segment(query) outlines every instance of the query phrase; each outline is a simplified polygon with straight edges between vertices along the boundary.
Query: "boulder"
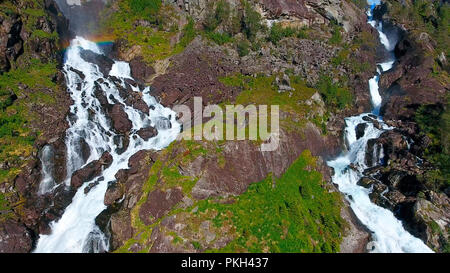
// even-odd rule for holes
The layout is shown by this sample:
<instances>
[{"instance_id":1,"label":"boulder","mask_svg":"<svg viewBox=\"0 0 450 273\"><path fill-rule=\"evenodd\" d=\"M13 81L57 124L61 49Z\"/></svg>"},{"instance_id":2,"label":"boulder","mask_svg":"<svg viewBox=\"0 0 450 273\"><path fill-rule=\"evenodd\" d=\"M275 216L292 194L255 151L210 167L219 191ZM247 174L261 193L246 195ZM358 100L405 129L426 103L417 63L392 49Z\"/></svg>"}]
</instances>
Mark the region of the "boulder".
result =
<instances>
[{"instance_id":1,"label":"boulder","mask_svg":"<svg viewBox=\"0 0 450 273\"><path fill-rule=\"evenodd\" d=\"M146 141L151 138L157 135L158 133L158 132L155 128L150 126L150 127L143 128L137 131L137 133L140 137Z\"/></svg>"},{"instance_id":2,"label":"boulder","mask_svg":"<svg viewBox=\"0 0 450 273\"><path fill-rule=\"evenodd\" d=\"M106 168L110 166L113 160L112 155L108 152L104 152L99 160L96 160L91 162L82 168L74 172L71 179L71 186L76 189L77 189L84 183L91 180L96 177L100 175L104 168Z\"/></svg>"},{"instance_id":3,"label":"boulder","mask_svg":"<svg viewBox=\"0 0 450 273\"><path fill-rule=\"evenodd\" d=\"M132 127L132 123L128 118L128 116L124 110L124 107L120 104L116 104L112 107L111 111L110 116L112 120L114 130L121 134L124 134L130 131Z\"/></svg>"},{"instance_id":4,"label":"boulder","mask_svg":"<svg viewBox=\"0 0 450 273\"><path fill-rule=\"evenodd\" d=\"M98 54L90 50L82 50L80 53L80 57L84 60L91 63L98 65L99 71L103 74L104 78L108 76L113 64L114 64L114 61L104 55L100 54Z\"/></svg>"},{"instance_id":5,"label":"boulder","mask_svg":"<svg viewBox=\"0 0 450 273\"><path fill-rule=\"evenodd\" d=\"M361 123L357 125L355 129L356 133L356 138L358 139L364 136L365 132L366 129L368 125L365 123Z\"/></svg>"}]
</instances>

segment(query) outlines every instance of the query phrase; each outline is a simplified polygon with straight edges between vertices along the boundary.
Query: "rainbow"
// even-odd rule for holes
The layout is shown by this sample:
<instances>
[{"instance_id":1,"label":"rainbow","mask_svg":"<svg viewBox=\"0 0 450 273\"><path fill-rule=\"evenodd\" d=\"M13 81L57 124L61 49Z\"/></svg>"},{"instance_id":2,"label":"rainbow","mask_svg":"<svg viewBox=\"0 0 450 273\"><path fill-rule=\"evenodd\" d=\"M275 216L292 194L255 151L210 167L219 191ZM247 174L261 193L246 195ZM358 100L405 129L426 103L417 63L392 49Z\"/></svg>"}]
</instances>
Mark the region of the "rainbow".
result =
<instances>
[{"instance_id":1,"label":"rainbow","mask_svg":"<svg viewBox=\"0 0 450 273\"><path fill-rule=\"evenodd\" d=\"M97 44L100 48L112 46L115 41L115 37L112 35L89 35L91 36L84 37L84 38ZM67 49L70 45L70 40L66 40L61 42L62 53L64 54Z\"/></svg>"}]
</instances>

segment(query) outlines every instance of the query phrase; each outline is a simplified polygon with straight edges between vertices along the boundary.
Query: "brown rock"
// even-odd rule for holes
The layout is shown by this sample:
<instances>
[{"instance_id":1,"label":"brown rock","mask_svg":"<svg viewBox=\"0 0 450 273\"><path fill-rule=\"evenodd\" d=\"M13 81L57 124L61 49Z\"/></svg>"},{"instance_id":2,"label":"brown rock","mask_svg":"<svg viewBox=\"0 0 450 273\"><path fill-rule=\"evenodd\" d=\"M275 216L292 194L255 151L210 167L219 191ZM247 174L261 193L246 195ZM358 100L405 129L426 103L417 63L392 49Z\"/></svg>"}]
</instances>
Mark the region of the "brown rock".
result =
<instances>
[{"instance_id":1,"label":"brown rock","mask_svg":"<svg viewBox=\"0 0 450 273\"><path fill-rule=\"evenodd\" d=\"M148 82L151 76L155 74L155 70L150 66L146 65L142 58L143 57L135 57L135 58L131 60L129 64L130 64L131 74L134 79L138 81L140 81L144 83Z\"/></svg>"},{"instance_id":2,"label":"brown rock","mask_svg":"<svg viewBox=\"0 0 450 273\"><path fill-rule=\"evenodd\" d=\"M151 138L157 135L158 133L158 131L154 128L150 126L150 127L143 128L137 131L137 133L140 137L146 141Z\"/></svg>"},{"instance_id":3,"label":"brown rock","mask_svg":"<svg viewBox=\"0 0 450 273\"><path fill-rule=\"evenodd\" d=\"M112 108L111 113L111 117L113 124L114 129L119 133L123 134L130 131L132 127L132 123L128 118L128 116L124 110L123 106L120 104L115 104Z\"/></svg>"},{"instance_id":4,"label":"brown rock","mask_svg":"<svg viewBox=\"0 0 450 273\"><path fill-rule=\"evenodd\" d=\"M0 253L26 253L31 251L32 245L32 239L30 234L23 224L18 223L11 220L7 220L0 223Z\"/></svg>"},{"instance_id":5,"label":"brown rock","mask_svg":"<svg viewBox=\"0 0 450 273\"><path fill-rule=\"evenodd\" d=\"M147 200L140 208L139 213L140 217L146 225L150 225L157 219L161 217L170 211L173 206L174 206L182 200L183 196L181 189L177 188L172 188L165 191L157 189L149 193Z\"/></svg>"},{"instance_id":6,"label":"brown rock","mask_svg":"<svg viewBox=\"0 0 450 273\"><path fill-rule=\"evenodd\" d=\"M78 188L84 183L91 180L97 176L99 176L104 168L106 168L110 166L112 162L113 158L112 157L108 152L104 152L99 160L97 160L93 161L81 169L76 171L72 176L71 181L71 186L76 189Z\"/></svg>"}]
</instances>

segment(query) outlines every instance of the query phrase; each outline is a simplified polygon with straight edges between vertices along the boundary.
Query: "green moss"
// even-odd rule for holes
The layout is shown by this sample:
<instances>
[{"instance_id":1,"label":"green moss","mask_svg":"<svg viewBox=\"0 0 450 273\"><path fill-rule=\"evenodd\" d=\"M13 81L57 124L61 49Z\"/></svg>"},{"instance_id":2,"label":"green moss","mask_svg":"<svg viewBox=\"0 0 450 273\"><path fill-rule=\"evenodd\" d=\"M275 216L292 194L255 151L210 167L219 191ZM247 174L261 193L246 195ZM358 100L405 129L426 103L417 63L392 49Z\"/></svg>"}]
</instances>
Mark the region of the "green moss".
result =
<instances>
[{"instance_id":1,"label":"green moss","mask_svg":"<svg viewBox=\"0 0 450 273\"><path fill-rule=\"evenodd\" d=\"M120 39L125 42L123 52L137 46L141 52L140 54L148 64L152 64L159 60L165 59L174 54L181 52L184 47L193 39L195 32L193 23L190 21L184 29L184 35L180 42L180 45L171 44L171 40L178 32L176 24L177 24L178 16L170 5L148 5L152 12L147 12L146 7L139 13L132 5L134 0L122 0L118 2L118 10L114 10L110 15L106 13L101 23L103 33L110 33L113 39ZM143 19L147 20L151 25L146 26L140 25L136 26L135 22ZM144 0L139 0L136 5L138 6L145 2L160 2L162 1ZM168 30L164 30L166 25L172 25Z\"/></svg>"},{"instance_id":2,"label":"green moss","mask_svg":"<svg viewBox=\"0 0 450 273\"><path fill-rule=\"evenodd\" d=\"M336 193L330 193L326 190L320 174L316 171L307 171L308 166L315 166L315 160L307 150L291 166L280 179L274 179L270 176L263 181L251 185L247 192L235 198L235 202L231 204L222 204L209 200L199 202L199 211L214 210L219 213L213 220L216 226L220 226L227 221L231 221L235 227L236 238L224 248L214 251L223 252L247 251L252 252L338 252L344 226L344 222L340 215L340 196Z\"/></svg>"},{"instance_id":3,"label":"green moss","mask_svg":"<svg viewBox=\"0 0 450 273\"><path fill-rule=\"evenodd\" d=\"M20 68L14 69L0 76L0 161L5 162L7 161L11 168L0 173L0 182L8 181L14 178L19 172L22 159L28 157L32 151L34 141L38 135L31 128L31 124L35 118L34 113L31 109L31 105L42 104L50 104L55 102L54 98L45 91L56 88L56 84L50 80L56 74L56 64L52 63L44 64L34 58L26 68Z\"/></svg>"},{"instance_id":4,"label":"green moss","mask_svg":"<svg viewBox=\"0 0 450 273\"><path fill-rule=\"evenodd\" d=\"M230 86L241 87L242 91L236 99L236 104L249 105L247 104L266 105L280 105L280 110L298 114L303 114L310 109L309 107L301 103L302 102L310 98L316 91L314 88L309 88L303 80L296 76L291 76L291 86L295 89L291 94L288 92L279 92L274 84L276 76L258 76L255 78L250 76L237 75L221 78L220 81L225 85Z\"/></svg>"},{"instance_id":5,"label":"green moss","mask_svg":"<svg viewBox=\"0 0 450 273\"><path fill-rule=\"evenodd\" d=\"M8 203L3 193L0 193L0 211L7 210L9 209Z\"/></svg>"}]
</instances>

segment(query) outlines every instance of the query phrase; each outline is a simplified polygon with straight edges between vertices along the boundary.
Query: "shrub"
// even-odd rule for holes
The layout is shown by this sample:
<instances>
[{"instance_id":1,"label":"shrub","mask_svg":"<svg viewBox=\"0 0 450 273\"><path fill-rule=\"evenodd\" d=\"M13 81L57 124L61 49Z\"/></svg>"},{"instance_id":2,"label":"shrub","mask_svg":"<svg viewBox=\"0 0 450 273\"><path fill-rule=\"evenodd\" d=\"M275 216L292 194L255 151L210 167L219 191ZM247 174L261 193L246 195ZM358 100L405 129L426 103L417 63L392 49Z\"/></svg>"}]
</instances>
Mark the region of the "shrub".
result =
<instances>
[{"instance_id":1,"label":"shrub","mask_svg":"<svg viewBox=\"0 0 450 273\"><path fill-rule=\"evenodd\" d=\"M352 100L352 94L348 90L337 85L333 83L330 77L326 76L321 76L318 84L317 88L323 97L326 104L335 107L342 109L346 107L351 104Z\"/></svg>"},{"instance_id":2,"label":"shrub","mask_svg":"<svg viewBox=\"0 0 450 273\"><path fill-rule=\"evenodd\" d=\"M210 32L205 35L209 38L209 39L220 45L222 45L230 42L233 40L231 36L227 33L211 32Z\"/></svg>"},{"instance_id":3,"label":"shrub","mask_svg":"<svg viewBox=\"0 0 450 273\"><path fill-rule=\"evenodd\" d=\"M277 24L273 24L271 28L269 33L268 40L272 42L273 44L277 44L280 40L286 37L290 37L294 36L295 32L295 31L293 28L289 27L284 28L280 25L282 24L275 23Z\"/></svg>"},{"instance_id":4,"label":"shrub","mask_svg":"<svg viewBox=\"0 0 450 273\"><path fill-rule=\"evenodd\" d=\"M300 28L297 32L296 37L300 39L307 39L308 37L307 32L307 28L305 27Z\"/></svg>"},{"instance_id":5,"label":"shrub","mask_svg":"<svg viewBox=\"0 0 450 273\"><path fill-rule=\"evenodd\" d=\"M162 3L161 0L130 0L129 2L129 6L133 14L152 20L154 20L155 15L156 15L161 7Z\"/></svg>"},{"instance_id":6,"label":"shrub","mask_svg":"<svg viewBox=\"0 0 450 273\"><path fill-rule=\"evenodd\" d=\"M332 36L329 41L332 44L339 45L342 41L341 27L335 22L333 22L332 25L333 30L332 31Z\"/></svg>"},{"instance_id":7,"label":"shrub","mask_svg":"<svg viewBox=\"0 0 450 273\"><path fill-rule=\"evenodd\" d=\"M244 2L244 15L242 19L242 30L249 40L251 41L255 38L257 33L261 30L262 26L261 21L261 16L248 2Z\"/></svg>"},{"instance_id":8,"label":"shrub","mask_svg":"<svg viewBox=\"0 0 450 273\"><path fill-rule=\"evenodd\" d=\"M249 54L249 49L250 45L248 41L244 39L237 41L237 49L239 56L243 57Z\"/></svg>"},{"instance_id":9,"label":"shrub","mask_svg":"<svg viewBox=\"0 0 450 273\"><path fill-rule=\"evenodd\" d=\"M215 30L219 25L227 20L230 16L230 7L229 3L224 0L221 0L217 2L215 9L214 8L214 2L212 2L208 3L207 10L204 22L203 24L206 31L210 32Z\"/></svg>"}]
</instances>

